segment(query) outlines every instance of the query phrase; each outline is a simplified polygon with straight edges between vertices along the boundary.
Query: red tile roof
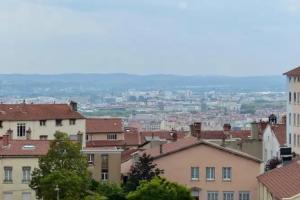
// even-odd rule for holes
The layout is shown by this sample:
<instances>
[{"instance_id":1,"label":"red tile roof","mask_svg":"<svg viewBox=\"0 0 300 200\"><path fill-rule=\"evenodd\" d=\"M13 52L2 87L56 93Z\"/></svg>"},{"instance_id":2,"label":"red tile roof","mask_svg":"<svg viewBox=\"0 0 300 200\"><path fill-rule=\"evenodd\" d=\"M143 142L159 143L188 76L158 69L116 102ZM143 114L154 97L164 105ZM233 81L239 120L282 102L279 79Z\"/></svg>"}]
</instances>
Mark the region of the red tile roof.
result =
<instances>
[{"instance_id":1,"label":"red tile roof","mask_svg":"<svg viewBox=\"0 0 300 200\"><path fill-rule=\"evenodd\" d=\"M284 74L284 75L291 76L300 76L300 66L296 68L289 71L285 73Z\"/></svg>"},{"instance_id":2,"label":"red tile roof","mask_svg":"<svg viewBox=\"0 0 300 200\"><path fill-rule=\"evenodd\" d=\"M282 146L286 144L286 125L284 124L277 124L272 126L271 127L271 128L277 139L280 145Z\"/></svg>"},{"instance_id":3,"label":"red tile roof","mask_svg":"<svg viewBox=\"0 0 300 200\"><path fill-rule=\"evenodd\" d=\"M258 162L262 162L260 160L250 155L227 147L223 147L217 144L209 142L205 140L199 140L193 136L189 136L179 140L177 142L167 143L162 145L163 153L160 153L160 146L145 150L146 151L142 152L150 155L156 159L171 154L196 146L201 145L207 145L211 147L216 148L223 151L242 157Z\"/></svg>"},{"instance_id":4,"label":"red tile roof","mask_svg":"<svg viewBox=\"0 0 300 200\"><path fill-rule=\"evenodd\" d=\"M22 121L20 120L29 121L42 120L65 119L84 119L85 117L78 112L72 110L70 106L67 104L27 104L24 103L20 104L0 104L0 120L3 121L13 121L17 120Z\"/></svg>"},{"instance_id":5,"label":"red tile roof","mask_svg":"<svg viewBox=\"0 0 300 200\"><path fill-rule=\"evenodd\" d=\"M145 143L145 137L159 137L160 139L173 140L172 133L171 135L172 131L156 131L150 132L152 131L147 131L145 132L140 132L140 135L141 139L140 143L143 144ZM188 132L176 131L177 135L177 139L179 139L183 138L188 135Z\"/></svg>"},{"instance_id":6,"label":"red tile roof","mask_svg":"<svg viewBox=\"0 0 300 200\"><path fill-rule=\"evenodd\" d=\"M87 133L119 133L123 132L123 128L122 119L118 118L90 118L86 120L86 129Z\"/></svg>"},{"instance_id":7,"label":"red tile roof","mask_svg":"<svg viewBox=\"0 0 300 200\"><path fill-rule=\"evenodd\" d=\"M223 139L224 137L224 131L222 130L204 130L203 132L202 130L202 135L203 139L212 140L216 139L217 140ZM231 131L229 132L232 137L232 138L236 138L245 139L249 138L250 135L251 137L251 131L247 130L243 130L239 131ZM225 138L228 139L229 139L229 137Z\"/></svg>"},{"instance_id":8,"label":"red tile roof","mask_svg":"<svg viewBox=\"0 0 300 200\"><path fill-rule=\"evenodd\" d=\"M125 145L125 141L123 140L94 140L92 141L87 141L86 143L86 147L91 147L89 148L94 147L121 147Z\"/></svg>"},{"instance_id":9,"label":"red tile roof","mask_svg":"<svg viewBox=\"0 0 300 200\"><path fill-rule=\"evenodd\" d=\"M141 149L129 149L127 150L122 152L121 155L121 159L122 163L127 161L131 159L132 158L132 154L136 152L141 151Z\"/></svg>"},{"instance_id":10,"label":"red tile roof","mask_svg":"<svg viewBox=\"0 0 300 200\"><path fill-rule=\"evenodd\" d=\"M279 199L288 198L294 197L296 195L300 194L300 165L299 161L295 161L283 167L282 167L274 169L264 174L257 177L258 181L264 185L271 194L272 192L273 198Z\"/></svg>"},{"instance_id":11,"label":"red tile roof","mask_svg":"<svg viewBox=\"0 0 300 200\"><path fill-rule=\"evenodd\" d=\"M4 157L15 156L39 156L47 154L49 147L49 141L45 140L10 140L8 146L3 146L3 139L1 139L0 142L0 156L6 156Z\"/></svg>"}]
</instances>

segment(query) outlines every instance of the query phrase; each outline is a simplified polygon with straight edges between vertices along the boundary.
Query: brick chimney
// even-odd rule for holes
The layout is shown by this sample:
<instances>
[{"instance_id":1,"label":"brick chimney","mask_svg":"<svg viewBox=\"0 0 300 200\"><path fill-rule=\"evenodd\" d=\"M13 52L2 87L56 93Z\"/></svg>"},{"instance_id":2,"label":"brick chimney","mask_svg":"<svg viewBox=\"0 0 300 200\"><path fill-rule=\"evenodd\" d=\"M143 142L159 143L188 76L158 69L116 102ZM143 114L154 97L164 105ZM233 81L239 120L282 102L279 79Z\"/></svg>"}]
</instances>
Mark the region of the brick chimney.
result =
<instances>
[{"instance_id":1,"label":"brick chimney","mask_svg":"<svg viewBox=\"0 0 300 200\"><path fill-rule=\"evenodd\" d=\"M282 124L286 124L287 118L286 114L285 116L284 114L281 119L281 122Z\"/></svg>"},{"instance_id":2,"label":"brick chimney","mask_svg":"<svg viewBox=\"0 0 300 200\"><path fill-rule=\"evenodd\" d=\"M231 138L232 137L230 132L231 130L231 125L228 123L224 124L223 127L224 139L229 138Z\"/></svg>"},{"instance_id":3,"label":"brick chimney","mask_svg":"<svg viewBox=\"0 0 300 200\"><path fill-rule=\"evenodd\" d=\"M3 146L8 146L9 145L9 141L10 141L9 135L5 134L4 136L3 134Z\"/></svg>"},{"instance_id":4,"label":"brick chimney","mask_svg":"<svg viewBox=\"0 0 300 200\"><path fill-rule=\"evenodd\" d=\"M70 101L70 104L69 104L72 110L73 111L77 112L77 102L73 101Z\"/></svg>"},{"instance_id":5,"label":"brick chimney","mask_svg":"<svg viewBox=\"0 0 300 200\"><path fill-rule=\"evenodd\" d=\"M13 130L12 129L8 129L6 133L6 135L8 135L10 140L12 140L13 136L12 138L13 134Z\"/></svg>"},{"instance_id":6,"label":"brick chimney","mask_svg":"<svg viewBox=\"0 0 300 200\"><path fill-rule=\"evenodd\" d=\"M172 130L171 129L170 134L172 138L172 141L176 142L178 138L177 131L176 130Z\"/></svg>"},{"instance_id":7,"label":"brick chimney","mask_svg":"<svg viewBox=\"0 0 300 200\"><path fill-rule=\"evenodd\" d=\"M195 122L194 124L190 125L191 133L191 135L198 138L199 140L202 139L201 123L202 122Z\"/></svg>"}]
</instances>

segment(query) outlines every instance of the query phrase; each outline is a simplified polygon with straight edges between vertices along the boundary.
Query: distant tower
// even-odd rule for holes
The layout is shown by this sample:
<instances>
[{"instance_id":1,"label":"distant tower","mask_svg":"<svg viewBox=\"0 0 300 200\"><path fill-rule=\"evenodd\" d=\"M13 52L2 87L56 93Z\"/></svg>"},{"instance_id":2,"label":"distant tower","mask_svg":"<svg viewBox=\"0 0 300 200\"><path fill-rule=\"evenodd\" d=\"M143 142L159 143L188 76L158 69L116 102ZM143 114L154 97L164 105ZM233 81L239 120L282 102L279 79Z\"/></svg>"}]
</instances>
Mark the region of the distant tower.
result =
<instances>
[{"instance_id":1,"label":"distant tower","mask_svg":"<svg viewBox=\"0 0 300 200\"><path fill-rule=\"evenodd\" d=\"M287 125L287 130L286 134L287 136L286 140L289 147L292 147L292 151L293 151L298 154L300 153L300 67L298 67L294 69L283 74L287 76L287 120L286 127Z\"/></svg>"}]
</instances>

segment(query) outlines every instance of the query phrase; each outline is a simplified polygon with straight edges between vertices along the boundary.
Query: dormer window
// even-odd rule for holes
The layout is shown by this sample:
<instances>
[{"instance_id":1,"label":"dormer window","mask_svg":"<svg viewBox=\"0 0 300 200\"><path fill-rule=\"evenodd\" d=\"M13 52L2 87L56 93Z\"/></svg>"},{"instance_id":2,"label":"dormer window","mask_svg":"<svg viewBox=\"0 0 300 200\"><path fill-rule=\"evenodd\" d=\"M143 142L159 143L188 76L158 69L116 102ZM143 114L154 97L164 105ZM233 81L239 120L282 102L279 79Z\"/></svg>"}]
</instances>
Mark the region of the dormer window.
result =
<instances>
[{"instance_id":1,"label":"dormer window","mask_svg":"<svg viewBox=\"0 0 300 200\"><path fill-rule=\"evenodd\" d=\"M76 119L70 119L69 121L69 125L75 125L76 123Z\"/></svg>"},{"instance_id":2,"label":"dormer window","mask_svg":"<svg viewBox=\"0 0 300 200\"><path fill-rule=\"evenodd\" d=\"M56 126L62 126L62 119L56 119Z\"/></svg>"},{"instance_id":3,"label":"dormer window","mask_svg":"<svg viewBox=\"0 0 300 200\"><path fill-rule=\"evenodd\" d=\"M46 120L40 120L40 126L46 126Z\"/></svg>"}]
</instances>

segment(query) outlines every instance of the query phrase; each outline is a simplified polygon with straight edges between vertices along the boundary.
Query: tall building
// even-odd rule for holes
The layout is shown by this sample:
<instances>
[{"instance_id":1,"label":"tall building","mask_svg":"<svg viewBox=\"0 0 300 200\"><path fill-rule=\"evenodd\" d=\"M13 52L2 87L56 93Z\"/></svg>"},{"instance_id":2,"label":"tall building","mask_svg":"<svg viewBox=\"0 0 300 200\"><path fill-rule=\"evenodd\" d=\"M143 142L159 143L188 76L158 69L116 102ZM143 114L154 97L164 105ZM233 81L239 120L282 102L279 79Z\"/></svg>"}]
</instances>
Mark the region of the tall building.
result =
<instances>
[{"instance_id":1,"label":"tall building","mask_svg":"<svg viewBox=\"0 0 300 200\"><path fill-rule=\"evenodd\" d=\"M287 145L292 148L293 151L298 154L300 153L300 67L298 67L285 73L283 74L287 76L287 128L286 132L287 137L286 142L287 140Z\"/></svg>"}]
</instances>

